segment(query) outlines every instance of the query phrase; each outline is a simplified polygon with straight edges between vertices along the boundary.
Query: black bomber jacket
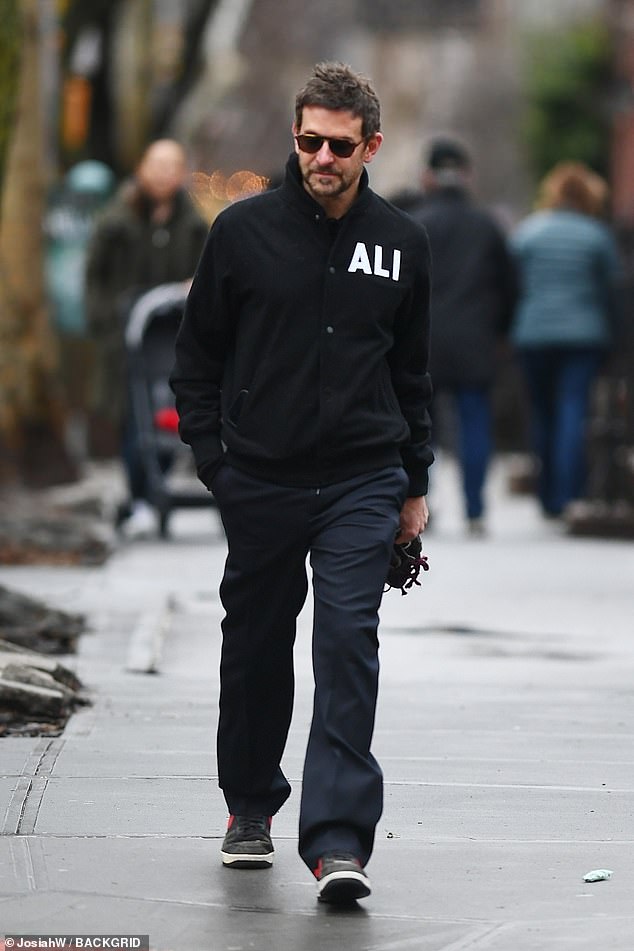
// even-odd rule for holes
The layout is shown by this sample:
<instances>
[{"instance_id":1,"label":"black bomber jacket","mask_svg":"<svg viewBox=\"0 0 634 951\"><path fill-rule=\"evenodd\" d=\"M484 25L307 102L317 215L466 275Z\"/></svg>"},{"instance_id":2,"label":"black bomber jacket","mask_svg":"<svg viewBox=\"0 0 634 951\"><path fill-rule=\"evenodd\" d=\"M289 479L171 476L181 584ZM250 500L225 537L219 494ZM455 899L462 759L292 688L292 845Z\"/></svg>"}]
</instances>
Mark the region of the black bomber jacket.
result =
<instances>
[{"instance_id":1,"label":"black bomber jacket","mask_svg":"<svg viewBox=\"0 0 634 951\"><path fill-rule=\"evenodd\" d=\"M424 228L370 190L364 169L357 199L342 219L329 223L321 206L303 189L296 155L291 155L282 187L232 204L217 217L210 231L196 271L176 343L176 359L170 382L176 396L182 439L192 447L200 478L209 487L222 460L254 476L284 485L318 487L391 465L403 465L410 478L409 496L425 495L433 456L429 446L431 385L428 371L430 272L428 244Z\"/></svg>"}]
</instances>

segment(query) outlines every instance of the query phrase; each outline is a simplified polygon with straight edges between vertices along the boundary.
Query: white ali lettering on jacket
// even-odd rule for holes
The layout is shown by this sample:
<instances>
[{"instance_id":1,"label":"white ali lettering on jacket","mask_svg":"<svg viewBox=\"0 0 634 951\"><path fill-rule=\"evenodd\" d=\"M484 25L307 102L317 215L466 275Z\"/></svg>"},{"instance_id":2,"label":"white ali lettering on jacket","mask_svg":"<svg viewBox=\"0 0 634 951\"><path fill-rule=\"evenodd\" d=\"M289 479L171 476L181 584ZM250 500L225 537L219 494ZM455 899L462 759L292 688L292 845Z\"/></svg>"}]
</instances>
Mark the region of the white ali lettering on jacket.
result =
<instances>
[{"instance_id":1,"label":"white ali lettering on jacket","mask_svg":"<svg viewBox=\"0 0 634 951\"><path fill-rule=\"evenodd\" d=\"M353 273L359 271L369 275L373 275L386 278L391 278L394 282L399 280L401 261L401 253L400 249L394 249L392 256L391 270L385 267L383 259L384 253L383 247L379 245L374 245L373 264L368 251L364 242L357 242L347 271Z\"/></svg>"}]
</instances>

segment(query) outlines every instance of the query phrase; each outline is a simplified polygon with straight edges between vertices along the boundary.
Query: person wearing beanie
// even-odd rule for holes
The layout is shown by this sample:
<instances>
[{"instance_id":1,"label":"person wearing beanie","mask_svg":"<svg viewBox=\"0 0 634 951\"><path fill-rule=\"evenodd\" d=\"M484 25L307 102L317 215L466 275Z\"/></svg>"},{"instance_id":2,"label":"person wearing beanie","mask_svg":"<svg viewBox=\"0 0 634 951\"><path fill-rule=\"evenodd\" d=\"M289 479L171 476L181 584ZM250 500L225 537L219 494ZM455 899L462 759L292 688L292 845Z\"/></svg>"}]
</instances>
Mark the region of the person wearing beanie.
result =
<instances>
[{"instance_id":1,"label":"person wearing beanie","mask_svg":"<svg viewBox=\"0 0 634 951\"><path fill-rule=\"evenodd\" d=\"M423 199L409 213L425 228L429 237L432 259L432 310L430 364L435 396L432 416L439 397L449 396L457 417L457 453L461 468L465 512L469 533L483 535L485 528L485 478L493 449L491 389L496 373L498 349L509 329L516 297L515 270L505 237L492 215L477 206L472 197L472 162L468 150L459 139L443 136L432 140L424 156L422 177Z\"/></svg>"}]
</instances>

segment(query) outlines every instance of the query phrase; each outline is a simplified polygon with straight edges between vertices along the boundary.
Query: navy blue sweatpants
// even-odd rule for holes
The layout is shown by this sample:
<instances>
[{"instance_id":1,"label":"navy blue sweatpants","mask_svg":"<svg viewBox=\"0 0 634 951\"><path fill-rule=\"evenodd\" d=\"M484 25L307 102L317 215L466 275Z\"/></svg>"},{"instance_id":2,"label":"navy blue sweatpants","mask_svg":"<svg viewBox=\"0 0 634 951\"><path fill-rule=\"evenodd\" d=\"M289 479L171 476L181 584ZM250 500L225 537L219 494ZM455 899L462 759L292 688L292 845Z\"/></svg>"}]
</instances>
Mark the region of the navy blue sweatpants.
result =
<instances>
[{"instance_id":1,"label":"navy blue sweatpants","mask_svg":"<svg viewBox=\"0 0 634 951\"><path fill-rule=\"evenodd\" d=\"M228 555L220 593L224 608L220 708L217 746L219 779L230 813L245 815L275 815L290 794L290 786L280 767L292 714L294 691L293 651L297 618L307 596L306 556L310 554L314 593L313 658L315 686L313 716L305 759L300 812L299 853L311 869L324 852L335 849L351 850L365 864L370 856L383 803L382 773L370 750L374 726L378 681L378 613L392 545L409 482L402 468L386 468L318 489L283 487L256 479L225 464L214 478L213 489L228 539Z\"/></svg>"}]
</instances>

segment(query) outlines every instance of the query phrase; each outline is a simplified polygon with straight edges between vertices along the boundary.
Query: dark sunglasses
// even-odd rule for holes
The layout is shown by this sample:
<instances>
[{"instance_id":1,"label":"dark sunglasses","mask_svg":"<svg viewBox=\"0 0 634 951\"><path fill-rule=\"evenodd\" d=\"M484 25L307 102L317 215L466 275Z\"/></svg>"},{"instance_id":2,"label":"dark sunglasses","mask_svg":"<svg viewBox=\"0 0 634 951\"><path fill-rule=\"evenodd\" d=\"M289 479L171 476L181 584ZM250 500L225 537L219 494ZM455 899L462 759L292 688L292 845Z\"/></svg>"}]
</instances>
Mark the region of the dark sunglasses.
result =
<instances>
[{"instance_id":1,"label":"dark sunglasses","mask_svg":"<svg viewBox=\"0 0 634 951\"><path fill-rule=\"evenodd\" d=\"M346 158L350 157L359 145L366 141L365 138L356 143L346 139L335 138L314 134L296 134L295 139L301 151L310 154L315 154L319 152L322 147L324 142L328 143L329 148L333 155L340 158Z\"/></svg>"}]
</instances>

